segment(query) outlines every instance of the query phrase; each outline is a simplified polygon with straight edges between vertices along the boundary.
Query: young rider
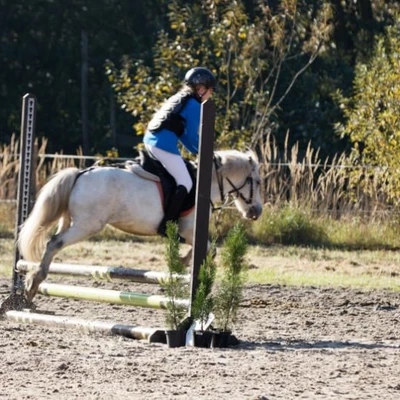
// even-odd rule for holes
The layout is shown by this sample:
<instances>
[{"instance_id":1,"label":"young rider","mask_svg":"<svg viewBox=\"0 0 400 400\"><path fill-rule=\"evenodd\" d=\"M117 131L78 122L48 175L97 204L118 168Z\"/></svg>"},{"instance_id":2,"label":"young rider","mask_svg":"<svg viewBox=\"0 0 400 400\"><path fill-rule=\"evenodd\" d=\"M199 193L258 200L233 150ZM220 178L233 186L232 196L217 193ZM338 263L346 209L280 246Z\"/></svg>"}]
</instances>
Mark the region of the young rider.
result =
<instances>
[{"instance_id":1,"label":"young rider","mask_svg":"<svg viewBox=\"0 0 400 400\"><path fill-rule=\"evenodd\" d=\"M165 215L158 228L158 234L166 236L166 227L167 221L177 221L182 206L188 193L192 190L193 183L178 147L178 141L192 154L198 154L200 115L201 103L207 100L212 94L216 84L216 79L211 71L203 67L197 67L189 70L185 75L183 87L174 95L165 101L161 108L154 114L145 133L143 141L148 152L159 161L175 180L176 184L176 190L172 195L165 211Z\"/></svg>"}]
</instances>

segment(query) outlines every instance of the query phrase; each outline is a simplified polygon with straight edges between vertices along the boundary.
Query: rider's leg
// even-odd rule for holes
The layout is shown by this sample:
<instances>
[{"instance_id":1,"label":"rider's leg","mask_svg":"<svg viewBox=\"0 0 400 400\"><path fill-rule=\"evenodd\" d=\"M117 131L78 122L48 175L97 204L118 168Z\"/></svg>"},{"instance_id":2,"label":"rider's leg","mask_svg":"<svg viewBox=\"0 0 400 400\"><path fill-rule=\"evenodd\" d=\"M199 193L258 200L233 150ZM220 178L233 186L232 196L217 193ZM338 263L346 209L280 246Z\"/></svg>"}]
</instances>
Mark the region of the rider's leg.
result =
<instances>
[{"instance_id":1,"label":"rider's leg","mask_svg":"<svg viewBox=\"0 0 400 400\"><path fill-rule=\"evenodd\" d=\"M176 222L178 221L180 212L188 192L186 188L183 185L179 185L171 196L169 203L165 211L164 216L158 228L157 232L162 236L166 236L167 221L171 221Z\"/></svg>"},{"instance_id":2,"label":"rider's leg","mask_svg":"<svg viewBox=\"0 0 400 400\"><path fill-rule=\"evenodd\" d=\"M146 145L146 147L161 163L164 167L175 179L177 186L176 190L172 194L168 205L165 211L165 215L159 226L158 231L160 235L165 236L167 222L172 221L177 222L179 218L179 214L185 199L187 195L190 191L193 185L192 180L185 164L181 156L164 151L155 147Z\"/></svg>"}]
</instances>

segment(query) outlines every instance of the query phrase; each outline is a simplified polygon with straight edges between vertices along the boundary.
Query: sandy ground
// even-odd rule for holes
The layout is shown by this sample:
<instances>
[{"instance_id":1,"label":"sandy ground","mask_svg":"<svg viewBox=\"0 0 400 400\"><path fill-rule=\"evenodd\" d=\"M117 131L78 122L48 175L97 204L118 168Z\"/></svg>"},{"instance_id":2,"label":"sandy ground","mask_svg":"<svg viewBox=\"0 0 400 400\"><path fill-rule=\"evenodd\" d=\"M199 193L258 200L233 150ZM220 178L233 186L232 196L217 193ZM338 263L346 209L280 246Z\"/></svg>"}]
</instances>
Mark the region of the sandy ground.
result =
<instances>
[{"instance_id":1,"label":"sandy ground","mask_svg":"<svg viewBox=\"0 0 400 400\"><path fill-rule=\"evenodd\" d=\"M167 345L93 333L87 334L76 330L20 324L0 319L0 398L11 399L283 399L400 399L400 293L381 291L366 292L347 289L296 288L268 285L259 285L246 288L245 299L240 310L240 319L233 333L241 342L236 346L225 349L210 349L187 347L170 349ZM165 311L37 296L35 303L40 311L91 319L100 319L154 327L163 327ZM128 283L113 283L114 289L158 293L160 288L153 286L145 289ZM0 279L0 302L8 295L10 283L8 279Z\"/></svg>"}]
</instances>

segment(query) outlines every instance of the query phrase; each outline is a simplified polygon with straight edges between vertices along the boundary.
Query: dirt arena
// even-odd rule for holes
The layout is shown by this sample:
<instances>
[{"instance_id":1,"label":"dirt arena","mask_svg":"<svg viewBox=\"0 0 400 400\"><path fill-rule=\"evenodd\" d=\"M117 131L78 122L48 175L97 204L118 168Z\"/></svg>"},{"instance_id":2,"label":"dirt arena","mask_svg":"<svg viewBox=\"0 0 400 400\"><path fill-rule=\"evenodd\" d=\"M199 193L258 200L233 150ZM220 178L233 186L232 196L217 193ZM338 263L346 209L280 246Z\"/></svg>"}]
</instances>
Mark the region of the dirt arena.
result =
<instances>
[{"instance_id":1,"label":"dirt arena","mask_svg":"<svg viewBox=\"0 0 400 400\"><path fill-rule=\"evenodd\" d=\"M400 294L382 291L366 292L348 289L294 288L270 285L248 286L234 333L240 341L238 345L225 349L208 349L187 347L170 349L164 344L155 344L114 336L105 336L68 329L23 325L5 320L0 320L0 398L9 399L279 399L377 399L400 399ZM40 311L85 318L107 320L161 328L164 324L164 311L38 296L34 302ZM159 288L151 286L145 290L130 283L121 283L115 288L157 293ZM10 281L3 278L0 282L0 302L9 294Z\"/></svg>"}]
</instances>

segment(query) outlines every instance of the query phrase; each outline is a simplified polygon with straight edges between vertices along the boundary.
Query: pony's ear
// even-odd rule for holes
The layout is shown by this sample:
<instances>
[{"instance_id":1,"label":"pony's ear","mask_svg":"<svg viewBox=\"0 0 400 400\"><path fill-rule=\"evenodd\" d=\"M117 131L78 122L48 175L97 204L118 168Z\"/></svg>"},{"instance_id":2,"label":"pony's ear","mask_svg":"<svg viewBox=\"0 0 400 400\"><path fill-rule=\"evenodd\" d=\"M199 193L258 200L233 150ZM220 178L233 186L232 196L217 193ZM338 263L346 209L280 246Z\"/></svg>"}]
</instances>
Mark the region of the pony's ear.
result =
<instances>
[{"instance_id":1,"label":"pony's ear","mask_svg":"<svg viewBox=\"0 0 400 400\"><path fill-rule=\"evenodd\" d=\"M223 164L221 156L217 154L214 151L214 155L213 157L215 165L217 169L221 168L222 164Z\"/></svg>"},{"instance_id":2,"label":"pony's ear","mask_svg":"<svg viewBox=\"0 0 400 400\"><path fill-rule=\"evenodd\" d=\"M249 154L249 161L254 162L257 166L259 162L256 152L249 147L247 147L247 151L246 154Z\"/></svg>"},{"instance_id":3,"label":"pony's ear","mask_svg":"<svg viewBox=\"0 0 400 400\"><path fill-rule=\"evenodd\" d=\"M250 162L251 170L254 171L255 169L257 164L256 164L254 159L253 159L252 155L249 155L248 158L249 164Z\"/></svg>"}]
</instances>

